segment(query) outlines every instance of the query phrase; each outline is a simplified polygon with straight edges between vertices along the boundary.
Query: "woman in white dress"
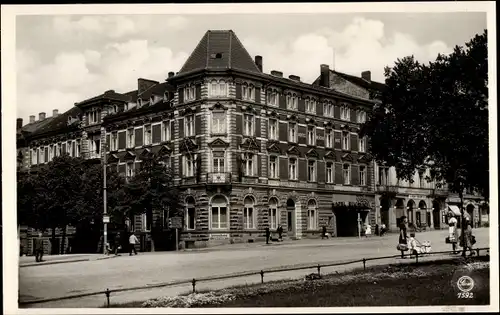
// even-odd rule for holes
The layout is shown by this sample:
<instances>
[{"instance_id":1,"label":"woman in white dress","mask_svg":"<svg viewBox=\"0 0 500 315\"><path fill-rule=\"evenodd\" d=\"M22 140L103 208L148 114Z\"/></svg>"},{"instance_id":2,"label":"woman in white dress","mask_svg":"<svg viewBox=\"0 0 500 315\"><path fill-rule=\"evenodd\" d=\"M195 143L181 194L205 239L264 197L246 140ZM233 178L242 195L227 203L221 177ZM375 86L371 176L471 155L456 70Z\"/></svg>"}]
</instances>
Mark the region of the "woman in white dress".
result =
<instances>
[{"instance_id":1,"label":"woman in white dress","mask_svg":"<svg viewBox=\"0 0 500 315\"><path fill-rule=\"evenodd\" d=\"M366 223L365 232L365 237L369 237L371 234L371 225L367 224Z\"/></svg>"},{"instance_id":2,"label":"woman in white dress","mask_svg":"<svg viewBox=\"0 0 500 315\"><path fill-rule=\"evenodd\" d=\"M458 239L457 232L457 226L458 222L452 212L449 212L448 214L449 220L448 218L449 232L449 238L450 242L452 245L453 253L457 252L456 251L457 237Z\"/></svg>"}]
</instances>

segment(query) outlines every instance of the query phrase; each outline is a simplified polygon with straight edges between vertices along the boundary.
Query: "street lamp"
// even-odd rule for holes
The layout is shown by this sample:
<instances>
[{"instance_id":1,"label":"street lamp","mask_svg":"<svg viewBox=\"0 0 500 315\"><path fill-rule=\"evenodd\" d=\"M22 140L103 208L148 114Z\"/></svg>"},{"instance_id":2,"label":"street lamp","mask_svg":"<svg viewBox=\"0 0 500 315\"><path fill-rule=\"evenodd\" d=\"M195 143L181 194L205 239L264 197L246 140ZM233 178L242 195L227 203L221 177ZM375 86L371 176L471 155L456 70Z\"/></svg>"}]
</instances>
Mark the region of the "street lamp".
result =
<instances>
[{"instance_id":1,"label":"street lamp","mask_svg":"<svg viewBox=\"0 0 500 315\"><path fill-rule=\"evenodd\" d=\"M103 147L104 147L104 152L102 152L104 156L103 161L103 254L106 254L108 241L107 240L107 225L109 222L109 217L107 214L107 159L108 143L106 142ZM105 127L101 128L101 134L106 132L105 131Z\"/></svg>"}]
</instances>

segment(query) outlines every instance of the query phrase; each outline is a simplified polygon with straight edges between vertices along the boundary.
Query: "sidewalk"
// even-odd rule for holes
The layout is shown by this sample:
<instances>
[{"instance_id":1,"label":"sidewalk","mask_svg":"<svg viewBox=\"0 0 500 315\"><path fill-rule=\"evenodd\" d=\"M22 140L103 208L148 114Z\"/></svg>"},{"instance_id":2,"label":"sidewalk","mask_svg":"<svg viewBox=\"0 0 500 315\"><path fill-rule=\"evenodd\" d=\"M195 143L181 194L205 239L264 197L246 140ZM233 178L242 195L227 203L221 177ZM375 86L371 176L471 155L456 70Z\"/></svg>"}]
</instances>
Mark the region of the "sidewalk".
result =
<instances>
[{"instance_id":1,"label":"sidewalk","mask_svg":"<svg viewBox=\"0 0 500 315\"><path fill-rule=\"evenodd\" d=\"M102 254L68 254L64 255L44 255L42 262L35 262L35 256L25 256L19 257L19 267L27 267L47 265L56 264L77 262L97 260L108 259L116 257L117 256L111 255L107 256Z\"/></svg>"}]
</instances>

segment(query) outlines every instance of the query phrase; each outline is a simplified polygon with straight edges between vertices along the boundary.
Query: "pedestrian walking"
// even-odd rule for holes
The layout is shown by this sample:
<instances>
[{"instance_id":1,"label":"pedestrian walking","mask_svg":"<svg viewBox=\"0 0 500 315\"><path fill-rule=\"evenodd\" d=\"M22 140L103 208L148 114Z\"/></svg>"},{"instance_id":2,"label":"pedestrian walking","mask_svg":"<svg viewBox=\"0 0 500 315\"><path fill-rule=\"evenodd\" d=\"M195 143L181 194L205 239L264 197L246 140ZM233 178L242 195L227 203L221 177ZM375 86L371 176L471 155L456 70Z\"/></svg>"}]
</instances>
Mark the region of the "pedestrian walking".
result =
<instances>
[{"instance_id":1,"label":"pedestrian walking","mask_svg":"<svg viewBox=\"0 0 500 315\"><path fill-rule=\"evenodd\" d=\"M380 236L383 236L387 230L386 227L387 226L383 223L382 223L380 232Z\"/></svg>"},{"instance_id":2,"label":"pedestrian walking","mask_svg":"<svg viewBox=\"0 0 500 315\"><path fill-rule=\"evenodd\" d=\"M269 226L268 228L267 226L265 230L266 236L266 244L269 244L270 232Z\"/></svg>"},{"instance_id":3,"label":"pedestrian walking","mask_svg":"<svg viewBox=\"0 0 500 315\"><path fill-rule=\"evenodd\" d=\"M365 237L368 238L371 234L371 226L370 224L366 224L365 229Z\"/></svg>"},{"instance_id":4,"label":"pedestrian walking","mask_svg":"<svg viewBox=\"0 0 500 315\"><path fill-rule=\"evenodd\" d=\"M284 240L282 238L283 231L283 228L280 224L277 230L279 238L279 242L280 241Z\"/></svg>"},{"instance_id":5,"label":"pedestrian walking","mask_svg":"<svg viewBox=\"0 0 500 315\"><path fill-rule=\"evenodd\" d=\"M464 237L462 238L461 236L461 244L464 249L463 255L465 256L466 251L469 250L470 252L469 256L471 256L474 254L473 250L473 246L475 242L475 238L472 234L472 224L470 218L466 218L465 223L465 227L463 227L462 232Z\"/></svg>"},{"instance_id":6,"label":"pedestrian walking","mask_svg":"<svg viewBox=\"0 0 500 315\"><path fill-rule=\"evenodd\" d=\"M135 232L132 232L129 238L129 255L132 256L132 252L134 252L136 256L137 254L137 252L135 248L135 244L139 243L138 242L138 240L134 233Z\"/></svg>"},{"instance_id":7,"label":"pedestrian walking","mask_svg":"<svg viewBox=\"0 0 500 315\"><path fill-rule=\"evenodd\" d=\"M43 243L43 239L42 237L43 235L40 231L38 235L38 236L34 241L34 249L36 262L42 262L43 260L44 248Z\"/></svg>"},{"instance_id":8,"label":"pedestrian walking","mask_svg":"<svg viewBox=\"0 0 500 315\"><path fill-rule=\"evenodd\" d=\"M407 225L406 227L407 221L406 216L402 216L400 220L400 224L399 227L400 231L399 236L399 240L398 247L401 252L401 258L404 258L404 250L408 250L407 235Z\"/></svg>"},{"instance_id":9,"label":"pedestrian walking","mask_svg":"<svg viewBox=\"0 0 500 315\"><path fill-rule=\"evenodd\" d=\"M327 229L326 226L323 226L322 229L322 239L326 238L328 239L327 233Z\"/></svg>"},{"instance_id":10,"label":"pedestrian walking","mask_svg":"<svg viewBox=\"0 0 500 315\"><path fill-rule=\"evenodd\" d=\"M121 250L121 236L120 232L118 232L115 237L114 242L114 252L115 256L118 256L119 250Z\"/></svg>"},{"instance_id":11,"label":"pedestrian walking","mask_svg":"<svg viewBox=\"0 0 500 315\"><path fill-rule=\"evenodd\" d=\"M379 226L377 223L375 226L375 235L379 236L380 235L380 231Z\"/></svg>"},{"instance_id":12,"label":"pedestrian walking","mask_svg":"<svg viewBox=\"0 0 500 315\"><path fill-rule=\"evenodd\" d=\"M448 241L452 246L453 254L457 253L456 252L456 247L458 239L457 228L458 221L455 217L452 212L448 212L448 223L449 227L448 234Z\"/></svg>"}]
</instances>

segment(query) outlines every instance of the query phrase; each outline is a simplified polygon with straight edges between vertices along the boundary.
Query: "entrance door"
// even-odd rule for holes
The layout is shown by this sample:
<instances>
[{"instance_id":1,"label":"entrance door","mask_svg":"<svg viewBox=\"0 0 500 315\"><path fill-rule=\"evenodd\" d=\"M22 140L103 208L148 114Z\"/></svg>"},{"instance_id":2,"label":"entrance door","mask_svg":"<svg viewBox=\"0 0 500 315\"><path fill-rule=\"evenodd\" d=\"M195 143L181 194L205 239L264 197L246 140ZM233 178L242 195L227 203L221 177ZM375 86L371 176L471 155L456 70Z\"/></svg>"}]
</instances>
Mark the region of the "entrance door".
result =
<instances>
[{"instance_id":1,"label":"entrance door","mask_svg":"<svg viewBox=\"0 0 500 315\"><path fill-rule=\"evenodd\" d=\"M432 213L428 212L426 214L427 227L429 227L430 229L431 225L431 214Z\"/></svg>"},{"instance_id":2,"label":"entrance door","mask_svg":"<svg viewBox=\"0 0 500 315\"><path fill-rule=\"evenodd\" d=\"M287 202L287 224L288 236L294 236L295 234L295 203L292 199L288 199Z\"/></svg>"},{"instance_id":3,"label":"entrance door","mask_svg":"<svg viewBox=\"0 0 500 315\"><path fill-rule=\"evenodd\" d=\"M287 220L288 232L292 232L293 230L293 223L292 225L293 219L293 211L288 210L287 213L288 217L287 215Z\"/></svg>"}]
</instances>

